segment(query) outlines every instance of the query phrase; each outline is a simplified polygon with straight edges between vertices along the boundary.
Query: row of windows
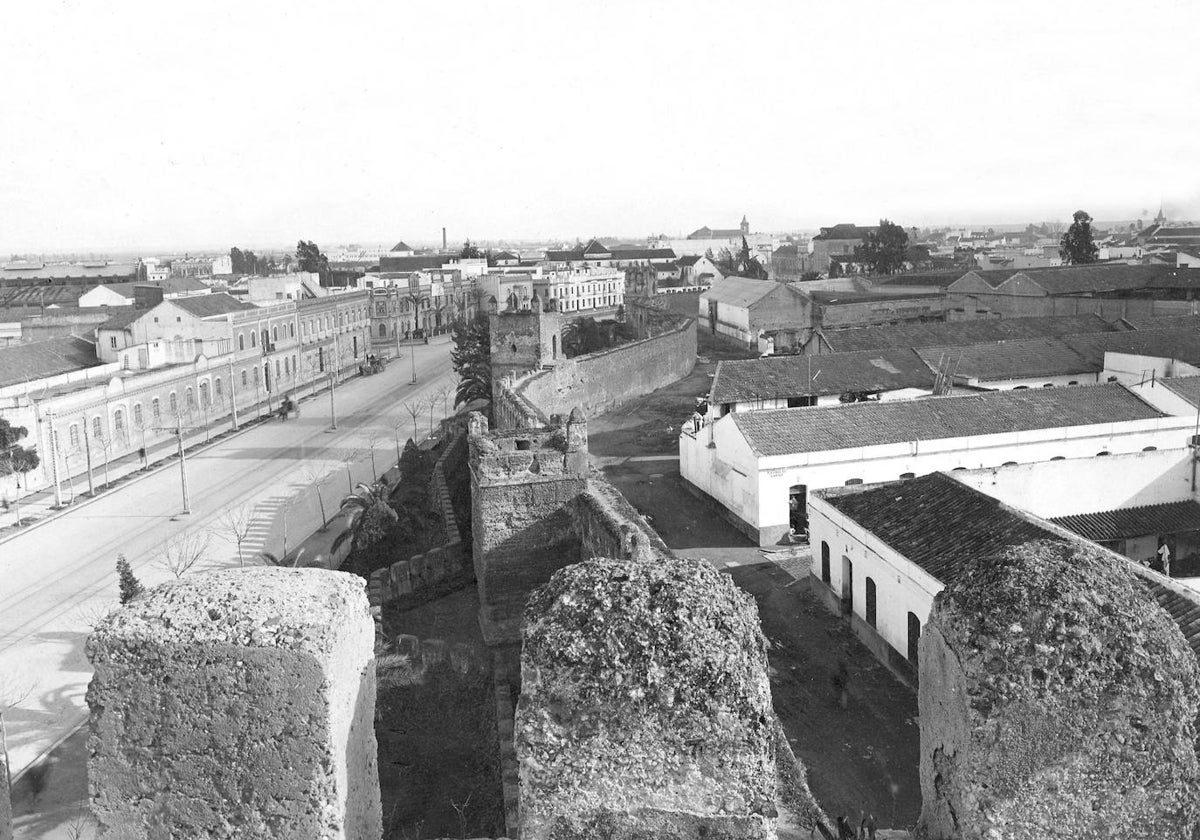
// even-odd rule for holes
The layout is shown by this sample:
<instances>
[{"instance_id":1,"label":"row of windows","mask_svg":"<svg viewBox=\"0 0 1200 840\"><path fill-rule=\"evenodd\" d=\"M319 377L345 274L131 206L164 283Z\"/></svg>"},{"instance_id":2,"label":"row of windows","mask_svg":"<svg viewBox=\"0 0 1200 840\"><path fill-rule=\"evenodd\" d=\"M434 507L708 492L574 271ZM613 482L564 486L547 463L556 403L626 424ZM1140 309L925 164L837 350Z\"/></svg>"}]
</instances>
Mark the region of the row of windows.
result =
<instances>
[{"instance_id":1,"label":"row of windows","mask_svg":"<svg viewBox=\"0 0 1200 840\"><path fill-rule=\"evenodd\" d=\"M334 324L339 327L358 324L366 319L366 307L360 307L345 313L339 313L335 316L326 315L301 321L302 337L314 336L320 331L327 331L333 328ZM238 333L238 348L240 352L246 350L248 334L250 348L258 347L260 333L256 330L251 330L247 333L243 332ZM270 328L269 334L266 328L261 331L262 342L266 345L269 335L271 344L278 343L280 326L276 324ZM296 338L296 326L294 322L286 323L287 337Z\"/></svg>"},{"instance_id":2,"label":"row of windows","mask_svg":"<svg viewBox=\"0 0 1200 840\"><path fill-rule=\"evenodd\" d=\"M915 667L918 663L918 653L921 630L921 618L911 611L907 615L907 645L906 658ZM877 627L878 592L876 582L869 575L864 582L865 595L864 616L867 624L873 628ZM847 556L842 557L842 602L846 614L853 612L853 563ZM830 550L827 541L821 541L821 581L827 585L831 585Z\"/></svg>"}]
</instances>

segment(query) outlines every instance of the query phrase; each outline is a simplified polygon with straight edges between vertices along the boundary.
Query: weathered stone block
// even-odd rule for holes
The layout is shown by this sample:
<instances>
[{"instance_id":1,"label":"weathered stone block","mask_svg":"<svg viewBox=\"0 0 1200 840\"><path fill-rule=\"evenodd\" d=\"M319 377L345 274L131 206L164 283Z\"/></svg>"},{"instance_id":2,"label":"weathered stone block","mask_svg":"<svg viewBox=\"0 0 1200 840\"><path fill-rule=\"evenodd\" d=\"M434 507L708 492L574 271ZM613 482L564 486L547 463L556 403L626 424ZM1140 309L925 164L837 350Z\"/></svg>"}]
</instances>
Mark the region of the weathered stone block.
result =
<instances>
[{"instance_id":1,"label":"weathered stone block","mask_svg":"<svg viewBox=\"0 0 1200 840\"><path fill-rule=\"evenodd\" d=\"M89 639L86 650L96 670L86 696L91 710L88 775L92 810L111 840L153 840L188 837L377 840L382 832L376 744L373 726L375 694L374 630L362 581L353 575L316 569L257 568L214 572L159 586L106 616Z\"/></svg>"},{"instance_id":2,"label":"weathered stone block","mask_svg":"<svg viewBox=\"0 0 1200 840\"><path fill-rule=\"evenodd\" d=\"M525 840L668 838L771 838L775 836L775 759L770 722L774 719L767 674L766 647L752 599L706 563L661 557L654 565L599 558L560 570L530 598L525 617L521 694L516 713L515 743L520 775L520 836Z\"/></svg>"},{"instance_id":3,"label":"weathered stone block","mask_svg":"<svg viewBox=\"0 0 1200 840\"><path fill-rule=\"evenodd\" d=\"M977 565L939 594L920 642L921 828L929 838L1040 840L1047 838L1154 838L1194 836L1200 805L1200 774L1196 753L1196 721L1200 703L1200 682L1196 660L1175 622L1141 589L1144 585L1121 559L1066 543L1045 542L1016 547Z\"/></svg>"}]
</instances>

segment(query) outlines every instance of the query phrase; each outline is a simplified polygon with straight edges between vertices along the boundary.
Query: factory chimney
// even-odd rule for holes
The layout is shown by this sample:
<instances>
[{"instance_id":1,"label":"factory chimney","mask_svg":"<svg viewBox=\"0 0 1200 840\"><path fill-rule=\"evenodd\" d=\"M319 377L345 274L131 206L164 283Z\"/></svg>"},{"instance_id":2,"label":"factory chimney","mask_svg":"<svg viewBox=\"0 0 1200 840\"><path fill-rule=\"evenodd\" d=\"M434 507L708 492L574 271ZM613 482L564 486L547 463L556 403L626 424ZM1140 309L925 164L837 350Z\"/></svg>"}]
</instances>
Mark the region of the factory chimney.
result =
<instances>
[{"instance_id":1,"label":"factory chimney","mask_svg":"<svg viewBox=\"0 0 1200 840\"><path fill-rule=\"evenodd\" d=\"M442 229L443 247L443 251L447 251L447 238L446 229L444 226Z\"/></svg>"}]
</instances>

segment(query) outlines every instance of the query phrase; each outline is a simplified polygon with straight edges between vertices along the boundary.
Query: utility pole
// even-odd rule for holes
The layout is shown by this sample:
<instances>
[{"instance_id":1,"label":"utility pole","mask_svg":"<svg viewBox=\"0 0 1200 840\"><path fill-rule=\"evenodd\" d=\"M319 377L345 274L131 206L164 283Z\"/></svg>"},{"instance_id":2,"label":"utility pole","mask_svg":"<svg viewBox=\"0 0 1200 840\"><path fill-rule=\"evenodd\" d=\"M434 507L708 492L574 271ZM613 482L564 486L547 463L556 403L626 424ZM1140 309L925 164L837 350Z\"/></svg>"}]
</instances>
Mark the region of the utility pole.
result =
<instances>
[{"instance_id":1,"label":"utility pole","mask_svg":"<svg viewBox=\"0 0 1200 840\"><path fill-rule=\"evenodd\" d=\"M229 388L232 416L232 430L237 431L238 427L238 423L236 399L236 385L233 361L229 361Z\"/></svg>"},{"instance_id":2,"label":"utility pole","mask_svg":"<svg viewBox=\"0 0 1200 840\"><path fill-rule=\"evenodd\" d=\"M178 451L180 463L181 486L183 505L183 514L190 514L190 499L187 480L185 449L182 433L183 429L181 415L177 414L175 427L153 427L157 431L165 431L173 434L177 437Z\"/></svg>"},{"instance_id":3,"label":"utility pole","mask_svg":"<svg viewBox=\"0 0 1200 840\"><path fill-rule=\"evenodd\" d=\"M51 470L54 487L55 504L56 508L62 507L62 497L58 464L57 442L53 422L53 415L52 411L47 411L47 422L49 430L49 437L51 460Z\"/></svg>"},{"instance_id":4,"label":"utility pole","mask_svg":"<svg viewBox=\"0 0 1200 840\"><path fill-rule=\"evenodd\" d=\"M335 379L334 372L331 370L330 377L330 388L329 388L331 412L331 430L337 430L335 400Z\"/></svg>"},{"instance_id":5,"label":"utility pole","mask_svg":"<svg viewBox=\"0 0 1200 840\"><path fill-rule=\"evenodd\" d=\"M390 291L392 292L391 297L392 297L391 306L393 317L393 333L395 342L396 356L398 360L401 353L401 347L398 328L399 318L399 290L393 287Z\"/></svg>"},{"instance_id":6,"label":"utility pole","mask_svg":"<svg viewBox=\"0 0 1200 840\"><path fill-rule=\"evenodd\" d=\"M94 497L95 493L92 465L90 450L90 431L85 420L83 427L83 433L87 466L87 473L89 489L89 495Z\"/></svg>"}]
</instances>

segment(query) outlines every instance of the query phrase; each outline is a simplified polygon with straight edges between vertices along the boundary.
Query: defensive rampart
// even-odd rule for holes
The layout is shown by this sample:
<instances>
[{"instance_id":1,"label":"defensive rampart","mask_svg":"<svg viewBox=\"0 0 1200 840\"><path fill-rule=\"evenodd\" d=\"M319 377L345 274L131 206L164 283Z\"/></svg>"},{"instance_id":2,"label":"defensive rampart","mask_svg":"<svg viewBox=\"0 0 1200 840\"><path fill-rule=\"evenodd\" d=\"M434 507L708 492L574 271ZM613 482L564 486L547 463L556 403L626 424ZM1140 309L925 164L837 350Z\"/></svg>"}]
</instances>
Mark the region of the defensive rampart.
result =
<instances>
[{"instance_id":1,"label":"defensive rampart","mask_svg":"<svg viewBox=\"0 0 1200 840\"><path fill-rule=\"evenodd\" d=\"M375 691L374 628L361 580L349 574L314 569L248 568L207 573L156 587L105 617L88 641L86 650L96 671L86 696L91 710L88 775L93 813L111 840L144 840L169 837L274 838L281 840L379 840L382 832L374 719Z\"/></svg>"}]
</instances>

